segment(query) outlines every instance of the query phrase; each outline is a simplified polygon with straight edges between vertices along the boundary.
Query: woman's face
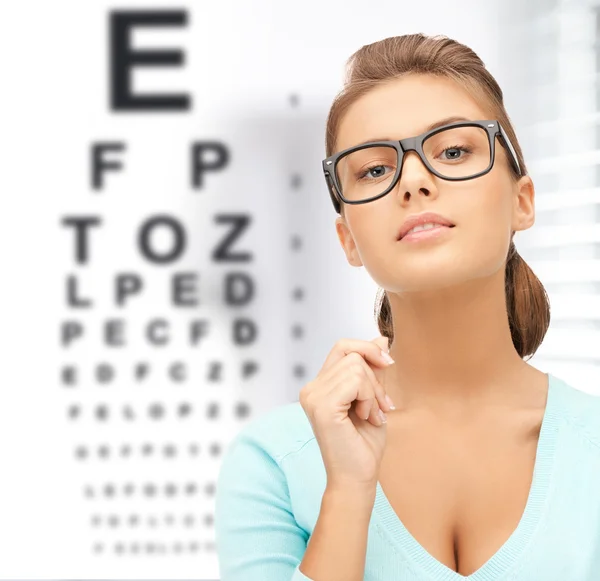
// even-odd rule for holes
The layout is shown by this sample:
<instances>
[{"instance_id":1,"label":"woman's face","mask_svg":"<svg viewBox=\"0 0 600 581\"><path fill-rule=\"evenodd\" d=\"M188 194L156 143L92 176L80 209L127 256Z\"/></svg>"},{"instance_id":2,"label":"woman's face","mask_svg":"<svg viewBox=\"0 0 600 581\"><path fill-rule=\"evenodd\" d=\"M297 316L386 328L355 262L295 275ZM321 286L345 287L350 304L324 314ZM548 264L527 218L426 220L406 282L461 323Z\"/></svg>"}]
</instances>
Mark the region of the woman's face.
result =
<instances>
[{"instance_id":1,"label":"woman's face","mask_svg":"<svg viewBox=\"0 0 600 581\"><path fill-rule=\"evenodd\" d=\"M393 190L383 197L365 204L344 205L344 217L336 218L336 229L350 265L365 267L376 283L390 292L430 290L451 286L473 278L486 277L503 268L513 231L528 229L534 223L534 192L531 180L528 175L515 182L510 173L508 153L496 138L494 166L490 172L475 179L455 182L444 180L430 173L415 152L405 153L401 176ZM342 119L337 136L336 152L366 141L386 139L397 140L422 134L431 123L452 116L460 116L473 120L488 119L490 114L453 80L429 75L411 75L374 89L353 103ZM449 219L456 226L435 239L412 243L397 240L399 228L408 216L427 211L436 212Z\"/></svg>"}]
</instances>

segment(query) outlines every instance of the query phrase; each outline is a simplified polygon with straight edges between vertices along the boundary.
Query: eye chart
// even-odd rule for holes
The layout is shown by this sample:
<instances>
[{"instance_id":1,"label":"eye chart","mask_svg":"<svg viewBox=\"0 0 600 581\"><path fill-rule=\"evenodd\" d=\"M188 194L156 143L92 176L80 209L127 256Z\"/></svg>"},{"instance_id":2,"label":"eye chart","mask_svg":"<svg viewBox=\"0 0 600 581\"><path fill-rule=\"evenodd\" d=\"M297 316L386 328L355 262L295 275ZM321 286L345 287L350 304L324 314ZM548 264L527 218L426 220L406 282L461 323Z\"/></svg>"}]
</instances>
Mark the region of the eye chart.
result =
<instances>
[{"instance_id":1,"label":"eye chart","mask_svg":"<svg viewBox=\"0 0 600 581\"><path fill-rule=\"evenodd\" d=\"M239 65L239 50L207 36L208 13L195 22L189 7L116 7L98 5L70 7L80 26L55 39L52 50L68 63L40 76L50 86L63 88L46 94L47 115L40 141L45 152L37 171L23 178L44 189L31 212L37 226L31 229L40 268L35 289L18 295L19 304L32 303L45 323L27 344L7 343L5 352L13 355L28 378L3 406L3 457L13 476L3 482L3 545L15 548L2 554L2 574L18 577L218 578L213 521L215 486L221 457L230 440L252 418L277 405L293 401L311 371L306 349L310 326L305 319L314 286L307 285L307 232L332 218L323 184L306 175L306 149L312 150L316 169L322 152L322 120L309 100L286 82L268 87L268 96L249 89L242 100L231 88L249 86ZM313 201L301 200L309 185ZM233 63L228 72L219 66L227 60Z\"/></svg>"}]
</instances>

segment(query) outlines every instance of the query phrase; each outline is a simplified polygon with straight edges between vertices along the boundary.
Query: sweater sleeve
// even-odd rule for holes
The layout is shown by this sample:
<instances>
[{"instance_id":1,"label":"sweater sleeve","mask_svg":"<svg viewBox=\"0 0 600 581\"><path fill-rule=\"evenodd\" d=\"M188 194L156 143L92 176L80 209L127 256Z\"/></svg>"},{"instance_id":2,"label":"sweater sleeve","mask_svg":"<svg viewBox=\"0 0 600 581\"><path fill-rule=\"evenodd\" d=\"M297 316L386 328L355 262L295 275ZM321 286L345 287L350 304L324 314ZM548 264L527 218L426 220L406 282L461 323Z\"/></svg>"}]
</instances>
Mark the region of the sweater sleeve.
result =
<instances>
[{"instance_id":1,"label":"sweater sleeve","mask_svg":"<svg viewBox=\"0 0 600 581\"><path fill-rule=\"evenodd\" d=\"M293 515L285 474L277 462L248 430L242 430L230 443L222 459L217 481L215 500L215 539L221 581L313 581L298 569L306 548L308 533L298 525Z\"/></svg>"}]
</instances>

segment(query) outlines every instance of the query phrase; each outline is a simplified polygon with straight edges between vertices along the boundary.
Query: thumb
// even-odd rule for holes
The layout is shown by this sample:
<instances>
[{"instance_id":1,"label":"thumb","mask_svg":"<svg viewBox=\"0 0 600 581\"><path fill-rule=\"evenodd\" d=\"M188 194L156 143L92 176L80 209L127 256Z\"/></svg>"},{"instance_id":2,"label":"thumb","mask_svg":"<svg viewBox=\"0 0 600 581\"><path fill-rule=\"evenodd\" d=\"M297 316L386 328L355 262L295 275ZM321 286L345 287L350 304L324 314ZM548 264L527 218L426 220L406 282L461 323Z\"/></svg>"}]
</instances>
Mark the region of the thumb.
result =
<instances>
[{"instance_id":1,"label":"thumb","mask_svg":"<svg viewBox=\"0 0 600 581\"><path fill-rule=\"evenodd\" d=\"M389 352L389 338L385 336L379 336L375 338L372 341L382 348L386 353Z\"/></svg>"}]
</instances>

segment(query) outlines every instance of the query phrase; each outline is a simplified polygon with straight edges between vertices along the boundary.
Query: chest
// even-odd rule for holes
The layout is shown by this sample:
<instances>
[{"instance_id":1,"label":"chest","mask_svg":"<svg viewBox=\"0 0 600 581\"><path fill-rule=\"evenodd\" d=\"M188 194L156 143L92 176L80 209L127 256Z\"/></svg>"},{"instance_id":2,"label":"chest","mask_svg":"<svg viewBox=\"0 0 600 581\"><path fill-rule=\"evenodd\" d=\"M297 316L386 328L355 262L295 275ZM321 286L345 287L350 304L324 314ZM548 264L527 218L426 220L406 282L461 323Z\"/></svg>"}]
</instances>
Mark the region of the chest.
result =
<instances>
[{"instance_id":1,"label":"chest","mask_svg":"<svg viewBox=\"0 0 600 581\"><path fill-rule=\"evenodd\" d=\"M465 576L472 574L496 553L517 527L527 503L534 468L537 440L495 430L454 433L437 430L414 430L394 439L394 445L386 447L380 471L379 482L396 515L415 539L430 555L449 568Z\"/></svg>"}]
</instances>

